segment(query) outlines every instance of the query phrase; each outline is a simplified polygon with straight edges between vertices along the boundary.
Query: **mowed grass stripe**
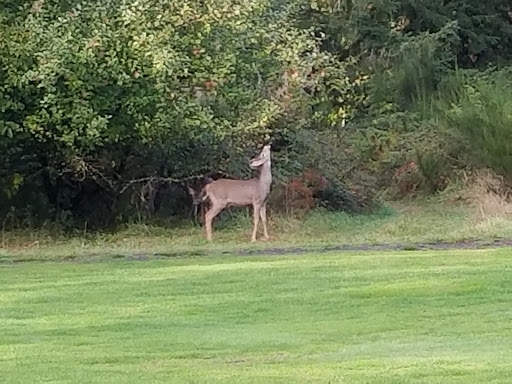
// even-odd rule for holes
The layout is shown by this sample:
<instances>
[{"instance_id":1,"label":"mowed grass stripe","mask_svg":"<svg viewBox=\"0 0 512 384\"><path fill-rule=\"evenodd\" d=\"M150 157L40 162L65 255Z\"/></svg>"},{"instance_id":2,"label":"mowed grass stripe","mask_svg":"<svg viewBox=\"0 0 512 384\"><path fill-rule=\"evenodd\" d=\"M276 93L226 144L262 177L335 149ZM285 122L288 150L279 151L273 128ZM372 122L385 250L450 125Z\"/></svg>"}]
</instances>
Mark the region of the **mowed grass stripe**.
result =
<instances>
[{"instance_id":1,"label":"mowed grass stripe","mask_svg":"<svg viewBox=\"0 0 512 384\"><path fill-rule=\"evenodd\" d=\"M512 316L511 249L494 250L434 252L335 253L271 257L204 257L162 261L83 264L25 264L0 267L0 369L2 382L124 382L189 382L212 383L221 382L282 383L299 382L512 382Z\"/></svg>"}]
</instances>

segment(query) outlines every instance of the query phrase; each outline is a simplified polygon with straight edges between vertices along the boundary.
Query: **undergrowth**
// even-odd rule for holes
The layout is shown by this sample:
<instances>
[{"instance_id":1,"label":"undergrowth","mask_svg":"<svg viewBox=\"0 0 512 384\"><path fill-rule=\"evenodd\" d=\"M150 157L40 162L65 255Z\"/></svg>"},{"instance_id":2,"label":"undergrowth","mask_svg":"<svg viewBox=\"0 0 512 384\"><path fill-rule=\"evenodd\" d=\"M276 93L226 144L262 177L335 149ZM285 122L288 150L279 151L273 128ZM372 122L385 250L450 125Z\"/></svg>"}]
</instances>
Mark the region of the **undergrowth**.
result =
<instances>
[{"instance_id":1,"label":"undergrowth","mask_svg":"<svg viewBox=\"0 0 512 384\"><path fill-rule=\"evenodd\" d=\"M374 214L356 215L317 209L299 219L270 212L269 221L270 242L249 243L253 220L249 210L224 215L223 219L214 223L213 243L208 243L205 239L203 228L192 223L175 226L157 225L143 222L127 224L115 231L107 232L79 232L67 234L47 230L2 232L0 257L5 260L23 259L28 257L34 260L58 260L70 257L87 257L91 255L132 255L143 254L184 255L196 252L221 253L245 249L257 249L277 247L310 247L336 245L385 244L407 244L421 242L455 242L471 240L491 241L502 238L512 238L512 222L509 218L512 205L506 197L501 197L490 189L482 189L485 181L482 177L478 183L464 186L462 181L441 193L429 198L390 203ZM467 176L467 182L476 180Z\"/></svg>"}]
</instances>

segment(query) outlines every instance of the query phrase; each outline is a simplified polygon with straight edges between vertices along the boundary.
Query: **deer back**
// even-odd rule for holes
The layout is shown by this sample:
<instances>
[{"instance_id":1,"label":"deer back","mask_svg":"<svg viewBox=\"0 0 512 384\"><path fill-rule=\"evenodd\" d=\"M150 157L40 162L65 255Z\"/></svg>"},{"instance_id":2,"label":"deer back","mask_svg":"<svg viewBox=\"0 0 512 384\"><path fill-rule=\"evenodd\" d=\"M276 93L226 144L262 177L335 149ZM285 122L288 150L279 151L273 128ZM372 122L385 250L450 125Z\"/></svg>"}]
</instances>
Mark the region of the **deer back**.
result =
<instances>
[{"instance_id":1,"label":"deer back","mask_svg":"<svg viewBox=\"0 0 512 384\"><path fill-rule=\"evenodd\" d=\"M219 179L210 184L205 187L205 192L213 203L219 202L228 205L247 205L252 204L255 202L262 201L266 198L265 188L262 189L258 179L239 180L229 179Z\"/></svg>"}]
</instances>

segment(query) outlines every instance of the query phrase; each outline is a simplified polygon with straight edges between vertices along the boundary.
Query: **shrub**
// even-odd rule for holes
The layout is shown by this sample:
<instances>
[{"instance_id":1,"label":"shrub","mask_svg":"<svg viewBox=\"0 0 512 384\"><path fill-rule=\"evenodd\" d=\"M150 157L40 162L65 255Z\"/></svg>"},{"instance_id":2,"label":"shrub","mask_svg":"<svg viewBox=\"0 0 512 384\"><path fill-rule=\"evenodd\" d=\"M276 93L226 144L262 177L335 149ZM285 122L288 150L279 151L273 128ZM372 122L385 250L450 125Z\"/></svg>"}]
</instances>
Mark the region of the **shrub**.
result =
<instances>
[{"instance_id":1,"label":"shrub","mask_svg":"<svg viewBox=\"0 0 512 384\"><path fill-rule=\"evenodd\" d=\"M444 113L444 117L448 125L454 129L452 139L457 140L463 139L458 156L471 165L478 167L489 167L499 174L504 176L510 180L512 179L512 83L510 71L490 71L482 75L468 74L465 79L465 83L457 103L452 103L451 108Z\"/></svg>"}]
</instances>

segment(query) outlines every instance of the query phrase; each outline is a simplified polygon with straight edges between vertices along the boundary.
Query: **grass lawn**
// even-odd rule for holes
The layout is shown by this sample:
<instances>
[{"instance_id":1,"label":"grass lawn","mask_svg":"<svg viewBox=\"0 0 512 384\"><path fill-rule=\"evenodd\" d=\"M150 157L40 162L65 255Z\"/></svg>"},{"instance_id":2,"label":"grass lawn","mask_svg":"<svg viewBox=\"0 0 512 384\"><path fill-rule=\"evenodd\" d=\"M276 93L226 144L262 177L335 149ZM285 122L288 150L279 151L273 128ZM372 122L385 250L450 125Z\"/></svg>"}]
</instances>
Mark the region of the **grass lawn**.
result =
<instances>
[{"instance_id":1,"label":"grass lawn","mask_svg":"<svg viewBox=\"0 0 512 384\"><path fill-rule=\"evenodd\" d=\"M211 256L137 262L115 261L95 263L28 263L0 265L0 374L2 383L31 383L48 382L71 383L391 383L512 383L512 250L496 250L359 253L333 253L264 257Z\"/></svg>"}]
</instances>

